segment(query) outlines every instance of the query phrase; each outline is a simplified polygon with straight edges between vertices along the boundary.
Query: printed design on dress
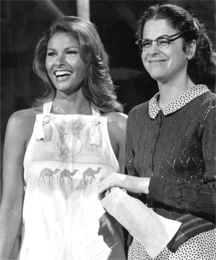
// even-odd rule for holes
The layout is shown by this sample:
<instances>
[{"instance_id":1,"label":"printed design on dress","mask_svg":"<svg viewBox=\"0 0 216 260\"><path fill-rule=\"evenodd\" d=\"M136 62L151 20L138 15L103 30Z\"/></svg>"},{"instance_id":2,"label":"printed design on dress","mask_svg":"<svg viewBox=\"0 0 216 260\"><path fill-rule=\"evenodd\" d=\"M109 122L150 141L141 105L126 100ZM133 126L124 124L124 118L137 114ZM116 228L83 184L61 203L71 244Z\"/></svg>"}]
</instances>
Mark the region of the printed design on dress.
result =
<instances>
[{"instance_id":1,"label":"printed design on dress","mask_svg":"<svg viewBox=\"0 0 216 260\"><path fill-rule=\"evenodd\" d=\"M95 175L100 173L101 167L97 167L97 169L95 170L90 167L86 169L83 173L83 177L80 183L81 186L82 182L84 182L86 186L87 182L88 184L88 180L90 177L90 182L91 184L94 178L96 181Z\"/></svg>"},{"instance_id":2,"label":"printed design on dress","mask_svg":"<svg viewBox=\"0 0 216 260\"><path fill-rule=\"evenodd\" d=\"M40 184L42 178L43 183L46 184L51 184L51 180L55 181L54 175L57 175L58 171L60 174L60 178L59 180L65 184L66 184L65 178L66 179L68 180L67 183L70 184L74 181L73 180L72 176L73 176L79 171L76 169L75 168L72 172L67 169L61 170L57 168L54 171L48 168L44 168L41 172L38 180L38 184Z\"/></svg>"},{"instance_id":3,"label":"printed design on dress","mask_svg":"<svg viewBox=\"0 0 216 260\"><path fill-rule=\"evenodd\" d=\"M80 120L76 120L69 124L66 123L65 120L62 120L61 124L55 124L55 121L53 120L59 136L56 144L58 149L60 152L60 156L62 160L69 158L73 162L76 155L77 155L81 152L83 147L82 143L80 139L80 134L83 129L85 126Z\"/></svg>"},{"instance_id":4,"label":"printed design on dress","mask_svg":"<svg viewBox=\"0 0 216 260\"><path fill-rule=\"evenodd\" d=\"M57 173L62 170L58 169L58 168L53 171L52 170L48 168L45 168L41 171L40 176L38 180L38 185L41 179L42 179L45 184L46 182L50 183L50 180L53 179L54 181L54 179L53 175L57 174Z\"/></svg>"},{"instance_id":5,"label":"printed design on dress","mask_svg":"<svg viewBox=\"0 0 216 260\"><path fill-rule=\"evenodd\" d=\"M44 126L48 124L49 124L49 127L48 128L52 130L52 128L49 123L50 123L51 119L50 120L50 115L45 115L47 116L42 117L42 115L38 115L36 127L35 138L37 141L41 141L45 142L49 140L45 140L44 130ZM49 132L50 136L52 136L52 132ZM45 129L46 131L48 130L46 129Z\"/></svg>"},{"instance_id":6,"label":"printed design on dress","mask_svg":"<svg viewBox=\"0 0 216 260\"><path fill-rule=\"evenodd\" d=\"M78 169L74 169L72 172L67 169L61 170L57 168L54 171L48 168L44 168L41 172L38 181L38 183L39 185L42 180L44 184L51 184L51 180L55 181L54 175L58 175L56 174L59 173L59 182L65 184L72 184L73 182L73 176L79 171ZM93 180L96 180L95 175L100 173L100 172L102 168L100 167L96 167L98 168L94 170L93 168L89 167L82 173L82 178L80 182L80 186L83 182L85 185L90 184L91 184ZM67 178L67 182L66 180Z\"/></svg>"},{"instance_id":7,"label":"printed design on dress","mask_svg":"<svg viewBox=\"0 0 216 260\"><path fill-rule=\"evenodd\" d=\"M43 120L42 125L43 126L50 123L51 120L50 115L46 115Z\"/></svg>"},{"instance_id":8,"label":"printed design on dress","mask_svg":"<svg viewBox=\"0 0 216 260\"><path fill-rule=\"evenodd\" d=\"M66 169L65 168L62 172L61 170L60 177L60 182L62 181L65 185L65 181L64 178L67 178L68 179L68 183L72 183L73 181L72 175L73 176L79 171L76 169L75 168L72 172Z\"/></svg>"},{"instance_id":9,"label":"printed design on dress","mask_svg":"<svg viewBox=\"0 0 216 260\"><path fill-rule=\"evenodd\" d=\"M81 118L58 117L53 115L46 115L42 117L38 117L39 124L37 124L36 139L38 141L43 141L44 145L46 145L44 151L46 158L68 162L75 163L77 156L81 156L84 147L89 148L93 148L93 153L96 152L99 146L102 145L101 126L101 118L94 118L86 124ZM42 157L43 152L37 155L37 159ZM45 153L49 148L51 146L50 152Z\"/></svg>"},{"instance_id":10,"label":"printed design on dress","mask_svg":"<svg viewBox=\"0 0 216 260\"><path fill-rule=\"evenodd\" d=\"M97 147L100 143L100 135L98 127L99 127L100 123L100 119L95 119L91 122L90 135L90 145L95 146L97 145Z\"/></svg>"},{"instance_id":11,"label":"printed design on dress","mask_svg":"<svg viewBox=\"0 0 216 260\"><path fill-rule=\"evenodd\" d=\"M50 142L52 140L53 134L53 128L51 124L51 119L50 115L46 115L43 120L42 124L44 131L45 136L44 137L44 141L46 142Z\"/></svg>"}]
</instances>

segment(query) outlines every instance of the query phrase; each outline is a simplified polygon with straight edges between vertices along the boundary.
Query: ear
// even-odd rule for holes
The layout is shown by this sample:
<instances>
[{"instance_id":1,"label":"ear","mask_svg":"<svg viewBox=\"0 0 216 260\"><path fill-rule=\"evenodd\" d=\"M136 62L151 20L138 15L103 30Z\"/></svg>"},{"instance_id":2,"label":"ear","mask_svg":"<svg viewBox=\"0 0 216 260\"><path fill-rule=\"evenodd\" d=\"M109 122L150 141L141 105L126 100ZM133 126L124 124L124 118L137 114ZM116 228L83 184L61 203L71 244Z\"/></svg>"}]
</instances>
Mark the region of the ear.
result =
<instances>
[{"instance_id":1,"label":"ear","mask_svg":"<svg viewBox=\"0 0 216 260\"><path fill-rule=\"evenodd\" d=\"M192 42L187 45L186 54L187 59L190 60L193 58L196 50L196 42L194 39Z\"/></svg>"}]
</instances>

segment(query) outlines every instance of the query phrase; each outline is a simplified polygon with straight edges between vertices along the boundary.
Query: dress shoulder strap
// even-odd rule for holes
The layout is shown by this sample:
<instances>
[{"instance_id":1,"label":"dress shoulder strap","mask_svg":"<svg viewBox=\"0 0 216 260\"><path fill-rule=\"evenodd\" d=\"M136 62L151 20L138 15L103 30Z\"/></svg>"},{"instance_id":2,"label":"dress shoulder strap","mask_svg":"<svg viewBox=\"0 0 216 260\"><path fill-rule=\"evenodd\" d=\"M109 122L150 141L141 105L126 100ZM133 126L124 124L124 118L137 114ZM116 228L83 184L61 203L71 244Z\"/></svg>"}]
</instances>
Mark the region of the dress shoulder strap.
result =
<instances>
[{"instance_id":1,"label":"dress shoulder strap","mask_svg":"<svg viewBox=\"0 0 216 260\"><path fill-rule=\"evenodd\" d=\"M94 116L98 116L99 117L100 116L100 112L94 109L92 105L91 107L92 111L92 115Z\"/></svg>"},{"instance_id":2,"label":"dress shoulder strap","mask_svg":"<svg viewBox=\"0 0 216 260\"><path fill-rule=\"evenodd\" d=\"M52 105L52 101L50 101L43 104L43 114L49 114L51 110Z\"/></svg>"}]
</instances>

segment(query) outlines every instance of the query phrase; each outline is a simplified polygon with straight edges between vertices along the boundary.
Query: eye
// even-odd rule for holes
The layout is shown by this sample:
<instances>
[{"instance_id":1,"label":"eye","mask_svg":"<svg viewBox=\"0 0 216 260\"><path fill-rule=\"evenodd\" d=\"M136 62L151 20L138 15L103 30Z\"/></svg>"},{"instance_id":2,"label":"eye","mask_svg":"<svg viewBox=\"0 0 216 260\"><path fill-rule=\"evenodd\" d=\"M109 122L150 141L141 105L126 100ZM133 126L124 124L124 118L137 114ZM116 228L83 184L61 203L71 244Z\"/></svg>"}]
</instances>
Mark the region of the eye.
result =
<instances>
[{"instance_id":1,"label":"eye","mask_svg":"<svg viewBox=\"0 0 216 260\"><path fill-rule=\"evenodd\" d=\"M72 55L74 55L80 52L77 50L69 50L68 49L67 54Z\"/></svg>"},{"instance_id":2,"label":"eye","mask_svg":"<svg viewBox=\"0 0 216 260\"><path fill-rule=\"evenodd\" d=\"M166 38L161 38L157 40L159 46L161 47L165 47L169 45L170 43L170 41Z\"/></svg>"},{"instance_id":3,"label":"eye","mask_svg":"<svg viewBox=\"0 0 216 260\"><path fill-rule=\"evenodd\" d=\"M150 40L143 40L141 43L142 48L146 49L151 47L152 43L152 41Z\"/></svg>"},{"instance_id":4,"label":"eye","mask_svg":"<svg viewBox=\"0 0 216 260\"><path fill-rule=\"evenodd\" d=\"M55 54L56 53L52 51L48 51L47 54L47 56L54 56Z\"/></svg>"}]
</instances>

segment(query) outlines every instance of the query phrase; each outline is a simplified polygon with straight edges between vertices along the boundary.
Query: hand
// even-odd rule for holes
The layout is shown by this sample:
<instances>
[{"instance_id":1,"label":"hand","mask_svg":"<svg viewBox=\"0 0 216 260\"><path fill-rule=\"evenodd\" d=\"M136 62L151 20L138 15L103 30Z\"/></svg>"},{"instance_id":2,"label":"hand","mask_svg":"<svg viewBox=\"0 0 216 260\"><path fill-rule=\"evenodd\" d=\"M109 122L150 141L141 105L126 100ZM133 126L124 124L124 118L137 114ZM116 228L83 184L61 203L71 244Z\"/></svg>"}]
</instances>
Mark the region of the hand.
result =
<instances>
[{"instance_id":1,"label":"hand","mask_svg":"<svg viewBox=\"0 0 216 260\"><path fill-rule=\"evenodd\" d=\"M110 188L117 187L122 188L130 192L135 193L143 193L148 194L149 191L148 190L150 179L151 178L145 178L130 176L113 172L115 173L112 173L106 178L102 180L99 184L99 193L102 193L106 191L112 189Z\"/></svg>"}]
</instances>

